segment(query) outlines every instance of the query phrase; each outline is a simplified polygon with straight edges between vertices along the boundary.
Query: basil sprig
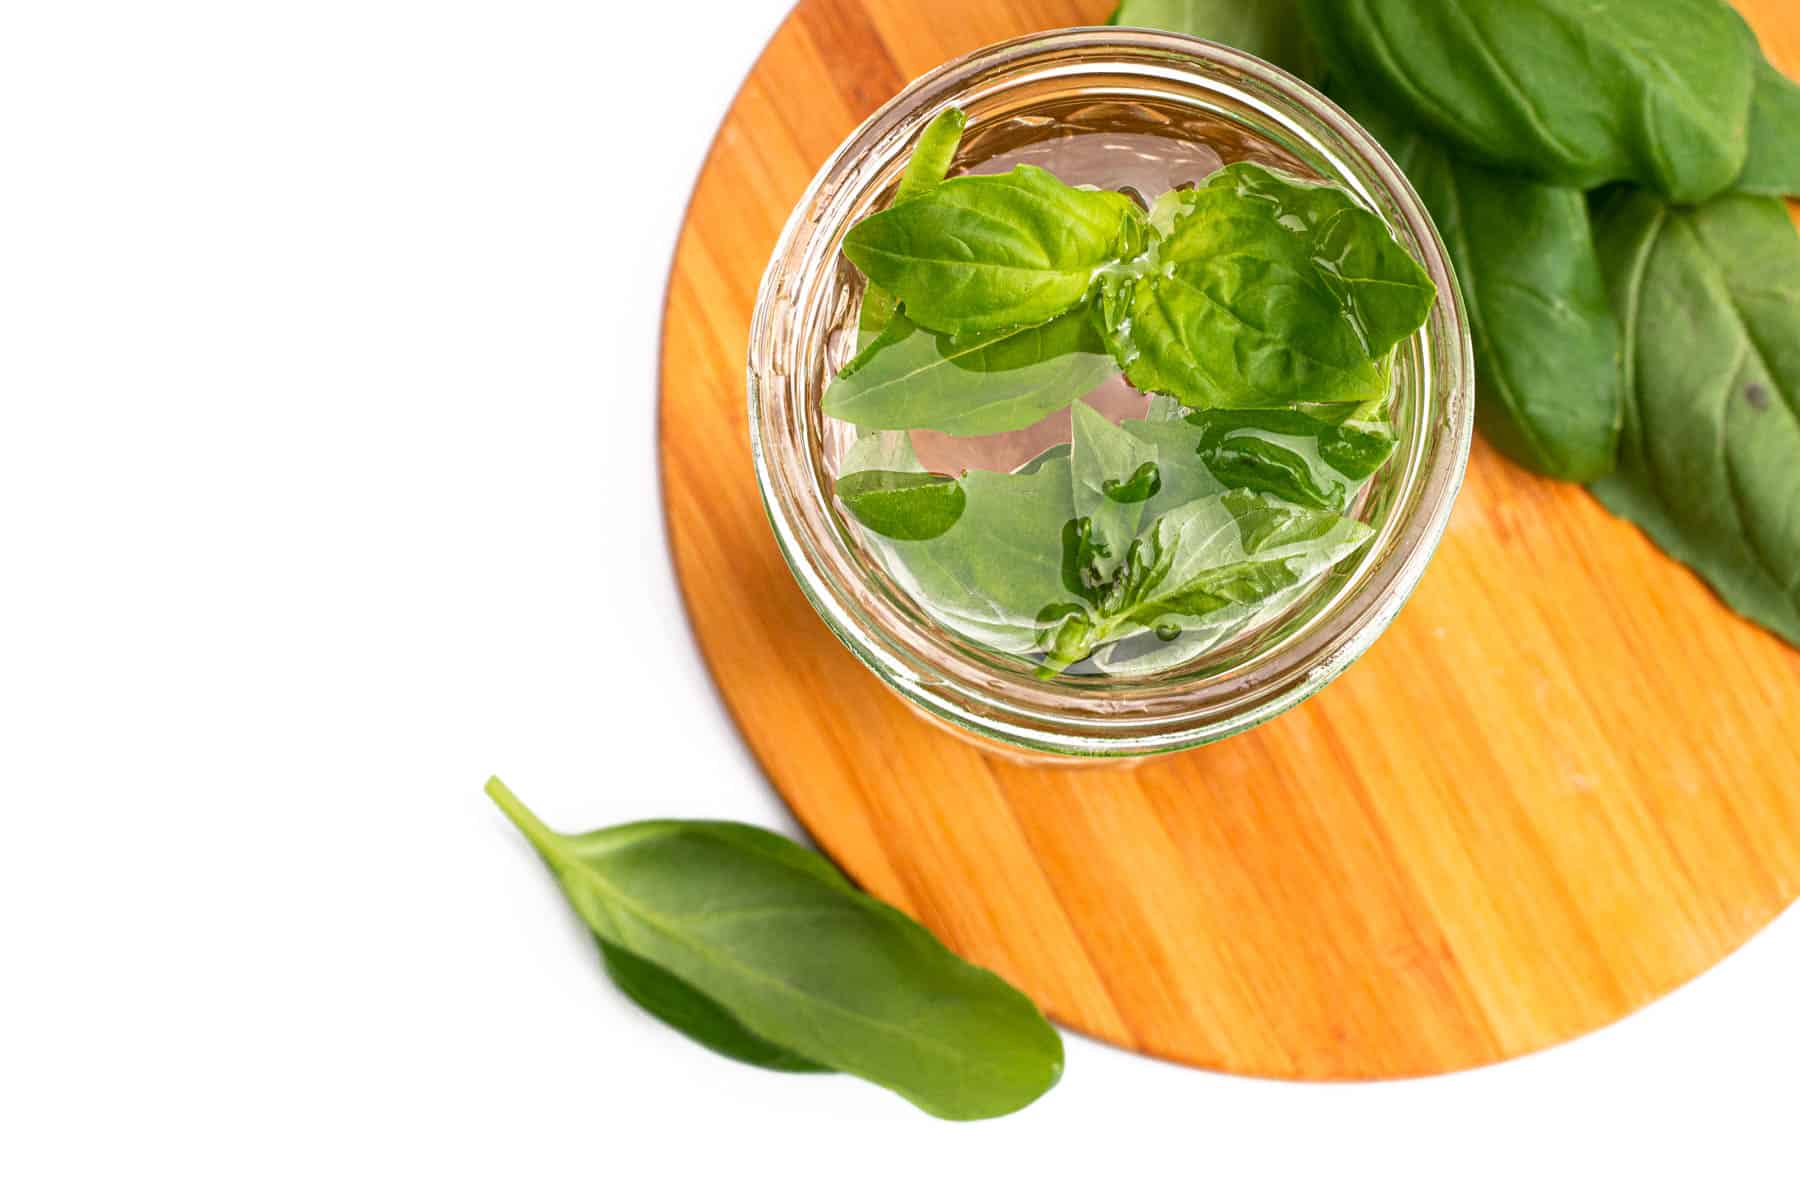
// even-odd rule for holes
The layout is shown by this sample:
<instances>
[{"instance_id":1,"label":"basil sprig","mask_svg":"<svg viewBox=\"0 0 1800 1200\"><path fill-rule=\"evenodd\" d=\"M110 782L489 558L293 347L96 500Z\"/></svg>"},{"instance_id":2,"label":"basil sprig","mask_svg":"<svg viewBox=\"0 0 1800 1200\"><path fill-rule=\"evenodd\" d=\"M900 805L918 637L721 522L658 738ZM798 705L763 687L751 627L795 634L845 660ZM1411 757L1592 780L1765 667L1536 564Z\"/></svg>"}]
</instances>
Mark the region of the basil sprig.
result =
<instances>
[{"instance_id":1,"label":"basil sprig","mask_svg":"<svg viewBox=\"0 0 1800 1200\"><path fill-rule=\"evenodd\" d=\"M634 1000L697 1041L734 1058L777 1070L840 1070L889 1088L932 1115L960 1121L1000 1116L1028 1105L1057 1082L1063 1067L1062 1040L1029 999L995 975L955 956L916 921L854 888L826 859L774 834L742 824L706 821L646 821L571 836L552 832L495 778L486 791L540 853L578 915L598 939L610 974Z\"/></svg>"}]
</instances>

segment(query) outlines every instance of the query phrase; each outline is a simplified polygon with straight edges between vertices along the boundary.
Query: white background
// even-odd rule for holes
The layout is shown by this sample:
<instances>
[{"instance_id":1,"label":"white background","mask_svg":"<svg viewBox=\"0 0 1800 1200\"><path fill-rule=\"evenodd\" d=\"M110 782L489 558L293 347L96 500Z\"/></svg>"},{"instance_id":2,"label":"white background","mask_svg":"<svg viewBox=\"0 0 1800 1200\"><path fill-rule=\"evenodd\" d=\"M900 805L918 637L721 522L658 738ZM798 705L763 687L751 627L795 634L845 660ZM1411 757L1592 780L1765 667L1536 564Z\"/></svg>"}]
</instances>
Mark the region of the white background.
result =
<instances>
[{"instance_id":1,"label":"white background","mask_svg":"<svg viewBox=\"0 0 1800 1200\"><path fill-rule=\"evenodd\" d=\"M1207 1076L1070 1038L1064 1083L1024 1114L971 1127L937 1123L864 1083L761 1073L710 1056L640 1015L616 994L540 865L479 791L490 770L566 829L655 815L710 815L794 828L724 718L684 625L662 535L654 457L654 365L663 282L684 202L717 119L784 8L784 0L659 3L39 3L0 7L0 728L7 768L0 882L0 1195L709 1195L717 1191L967 1195L983 1189L1242 1195L1796 1195L1794 1079L1800 1066L1800 917L1792 914L1708 976L1619 1026L1525 1061L1437 1081L1312 1088Z\"/></svg>"}]
</instances>

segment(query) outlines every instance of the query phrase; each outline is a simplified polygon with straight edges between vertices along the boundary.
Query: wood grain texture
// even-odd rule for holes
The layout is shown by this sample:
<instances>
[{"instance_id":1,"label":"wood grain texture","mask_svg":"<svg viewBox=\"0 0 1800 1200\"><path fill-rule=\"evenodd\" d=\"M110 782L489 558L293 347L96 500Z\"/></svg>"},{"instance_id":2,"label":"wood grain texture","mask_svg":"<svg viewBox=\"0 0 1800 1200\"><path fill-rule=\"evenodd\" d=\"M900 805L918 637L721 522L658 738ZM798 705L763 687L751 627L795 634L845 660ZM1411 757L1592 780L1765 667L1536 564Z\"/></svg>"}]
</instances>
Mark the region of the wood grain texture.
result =
<instances>
[{"instance_id":1,"label":"wood grain texture","mask_svg":"<svg viewBox=\"0 0 1800 1200\"><path fill-rule=\"evenodd\" d=\"M922 919L960 952L1010 978L1065 1024L1135 1050L1231 1072L1304 1079L1393 1077L1458 1069L1526 1053L1610 1022L1708 968L1776 915L1800 888L1800 654L1726 611L1702 584L1576 488L1528 476L1479 443L1444 544L1405 613L1367 656L1321 695L1252 734L1132 769L1030 767L985 754L914 716L832 638L791 579L767 526L753 482L744 413L744 362L753 295L780 228L818 166L859 121L909 79L954 55L1027 31L1103 20L1113 0L804 0L767 48L724 122L695 193L670 280L662 362L662 460L670 537L695 630L729 707L776 786L824 848L863 885ZM1773 58L1800 71L1800 4L1745 0Z\"/></svg>"}]
</instances>

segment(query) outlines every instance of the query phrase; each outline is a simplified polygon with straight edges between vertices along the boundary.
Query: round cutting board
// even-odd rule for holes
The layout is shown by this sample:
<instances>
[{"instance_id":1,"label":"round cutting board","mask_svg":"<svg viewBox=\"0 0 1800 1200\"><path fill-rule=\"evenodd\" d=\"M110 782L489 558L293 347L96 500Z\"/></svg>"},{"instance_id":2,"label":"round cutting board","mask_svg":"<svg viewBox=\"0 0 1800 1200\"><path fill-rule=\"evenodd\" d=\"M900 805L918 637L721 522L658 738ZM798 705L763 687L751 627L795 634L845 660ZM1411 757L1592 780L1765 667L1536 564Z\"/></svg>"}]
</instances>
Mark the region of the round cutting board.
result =
<instances>
[{"instance_id":1,"label":"round cutting board","mask_svg":"<svg viewBox=\"0 0 1800 1200\"><path fill-rule=\"evenodd\" d=\"M694 194L670 280L663 344L661 449L670 540L696 633L728 706L776 787L824 849L865 887L921 919L960 953L1005 975L1063 1024L1135 1050L1220 1070L1283 1078L1362 1079L1448 1071L1524 1054L1608 1023L1705 970L1765 924L1800 891L1800 653L1725 610L1706 588L1577 488L1529 476L1479 443L1450 528L1414 599L1376 646L1323 694L1251 734L1133 768L1027 766L982 752L916 717L840 645L808 606L777 551L753 482L743 402L747 332L757 284L781 226L816 170L853 127L912 78L951 57L1028 31L1103 21L1113 0L804 0L771 41L727 115ZM1787 0L1744 3L1773 56L1800 71L1800 11Z\"/></svg>"}]
</instances>

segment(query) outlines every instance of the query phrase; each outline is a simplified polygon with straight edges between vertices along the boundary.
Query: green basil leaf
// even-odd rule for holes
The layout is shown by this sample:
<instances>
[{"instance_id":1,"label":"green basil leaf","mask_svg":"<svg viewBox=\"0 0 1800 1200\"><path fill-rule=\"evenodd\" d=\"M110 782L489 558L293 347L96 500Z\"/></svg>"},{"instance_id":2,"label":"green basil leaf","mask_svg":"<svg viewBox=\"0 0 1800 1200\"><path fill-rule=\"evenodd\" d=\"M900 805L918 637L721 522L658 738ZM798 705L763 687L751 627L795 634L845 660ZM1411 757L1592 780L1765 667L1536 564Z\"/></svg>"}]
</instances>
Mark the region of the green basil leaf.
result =
<instances>
[{"instance_id":1,"label":"green basil leaf","mask_svg":"<svg viewBox=\"0 0 1800 1200\"><path fill-rule=\"evenodd\" d=\"M1157 448L1116 425L1089 404L1077 402L1072 409L1071 476L1073 508L1077 518L1089 518L1094 553L1081 567L1106 579L1122 558L1137 533L1145 503L1161 489Z\"/></svg>"},{"instance_id":2,"label":"green basil leaf","mask_svg":"<svg viewBox=\"0 0 1800 1200\"><path fill-rule=\"evenodd\" d=\"M726 823L662 821L620 826L576 837L559 836L544 825L495 779L488 792L544 857L571 903L597 936L708 997L755 1037L814 1063L860 1076L895 1091L932 1115L961 1120L1003 1115L1031 1103L1059 1079L1063 1062L1061 1039L1030 1000L992 973L957 958L920 925L891 907L843 885L815 866L794 861L808 852L792 845L771 851L772 834Z\"/></svg>"},{"instance_id":3,"label":"green basil leaf","mask_svg":"<svg viewBox=\"0 0 1800 1200\"><path fill-rule=\"evenodd\" d=\"M1285 69L1310 82L1318 83L1324 76L1324 62L1301 21L1296 0L1124 0L1112 16L1111 24L1165 30L1215 41L1245 51Z\"/></svg>"},{"instance_id":4,"label":"green basil leaf","mask_svg":"<svg viewBox=\"0 0 1800 1200\"><path fill-rule=\"evenodd\" d=\"M946 333L971 333L1046 322L1081 303L1103 266L1140 253L1147 233L1138 207L1124 194L1072 188L1040 168L1022 164L1004 175L964 176L944 182L919 197L867 217L850 230L843 253L874 283L896 295L914 324Z\"/></svg>"},{"instance_id":5,"label":"green basil leaf","mask_svg":"<svg viewBox=\"0 0 1800 1200\"><path fill-rule=\"evenodd\" d=\"M1333 95L1390 151L1423 198L1450 252L1468 311L1478 374L1478 420L1485 435L1502 452L1536 472L1560 479L1590 481L1609 473L1614 467L1622 405L1619 335L1596 252L1585 194L1483 168L1451 154L1444 145L1376 105L1345 80L1333 86Z\"/></svg>"},{"instance_id":6,"label":"green basil leaf","mask_svg":"<svg viewBox=\"0 0 1800 1200\"><path fill-rule=\"evenodd\" d=\"M907 593L918 598L937 622L991 649L1005 653L1028 654L1035 651L1045 624L1039 617L1045 606L1066 598L1061 547L1064 528L1073 518L1071 457L1046 455L1031 472L1010 474L973 470L961 477L967 506L963 518L944 536L919 543L877 539L872 547L885 569Z\"/></svg>"},{"instance_id":7,"label":"green basil leaf","mask_svg":"<svg viewBox=\"0 0 1800 1200\"><path fill-rule=\"evenodd\" d=\"M652 963L596 937L608 975L621 990L640 1007L693 1040L722 1055L760 1068L794 1073L818 1073L832 1070L754 1035L718 1003Z\"/></svg>"},{"instance_id":8,"label":"green basil leaf","mask_svg":"<svg viewBox=\"0 0 1800 1200\"><path fill-rule=\"evenodd\" d=\"M1693 568L1735 609L1800 646L1800 267L1800 240L1782 201L1732 194L1698 208L1675 208L1646 193L1630 189L1611 197L1597 218L1601 256L1624 328L1626 403L1618 473L1590 486L1609 510L1638 524L1664 551Z\"/></svg>"},{"instance_id":9,"label":"green basil leaf","mask_svg":"<svg viewBox=\"0 0 1800 1200\"><path fill-rule=\"evenodd\" d=\"M1391 425L1385 420L1332 423L1289 410L1256 411L1218 410L1192 414L1187 419L1201 434L1195 451L1211 476L1227 487L1262 492L1301 506L1342 511L1365 481L1389 459L1397 442Z\"/></svg>"},{"instance_id":10,"label":"green basil leaf","mask_svg":"<svg viewBox=\"0 0 1800 1200\"><path fill-rule=\"evenodd\" d=\"M1389 377L1379 360L1426 320L1436 293L1422 267L1392 238L1383 223L1340 189L1287 178L1253 164L1239 162L1214 174L1204 185L1161 200L1152 219L1166 221L1170 234L1154 249L1148 272L1110 275L1104 282L1103 323L1116 356L1136 388L1172 394L1191 408L1306 408L1310 411L1346 413L1385 395Z\"/></svg>"},{"instance_id":11,"label":"green basil leaf","mask_svg":"<svg viewBox=\"0 0 1800 1200\"><path fill-rule=\"evenodd\" d=\"M1379 99L1473 159L1567 186L1587 189L1614 180L1635 180L1682 202L1701 201L1730 187L1745 163L1755 39L1722 0L1299 0L1309 28L1331 62L1370 87Z\"/></svg>"},{"instance_id":12,"label":"green basil leaf","mask_svg":"<svg viewBox=\"0 0 1800 1200\"><path fill-rule=\"evenodd\" d=\"M1188 503L1229 489L1208 470L1199 453L1203 432L1180 416L1163 416L1152 419L1123 421L1120 426L1134 437L1156 447L1160 490L1145 503L1140 523L1147 527L1165 514Z\"/></svg>"},{"instance_id":13,"label":"green basil leaf","mask_svg":"<svg viewBox=\"0 0 1800 1200\"><path fill-rule=\"evenodd\" d=\"M838 476L835 492L859 523L886 538L904 541L923 541L943 536L960 520L967 504L961 485L952 477L928 473L873 470Z\"/></svg>"},{"instance_id":14,"label":"green basil leaf","mask_svg":"<svg viewBox=\"0 0 1800 1200\"><path fill-rule=\"evenodd\" d=\"M949 108L935 116L921 134L896 191L894 203L901 203L922 195L944 181L952 164L967 122L967 115L961 109ZM864 338L871 338L885 328L895 315L897 303L891 294L871 284L865 291L859 316L859 328Z\"/></svg>"},{"instance_id":15,"label":"green basil leaf","mask_svg":"<svg viewBox=\"0 0 1800 1200\"><path fill-rule=\"evenodd\" d=\"M1039 675L1049 678L1100 649L1146 631L1171 647L1146 663L1143 655L1114 657L1099 664L1103 669L1130 670L1161 669L1212 648L1270 605L1284 603L1362 546L1373 533L1368 527L1348 518L1237 490L1194 501L1164 515L1133 544L1118 573L1091 608L1062 611L1060 623L1045 641L1049 649Z\"/></svg>"},{"instance_id":16,"label":"green basil leaf","mask_svg":"<svg viewBox=\"0 0 1800 1200\"><path fill-rule=\"evenodd\" d=\"M1094 322L1092 304L1084 304L1041 325L966 334L945 334L919 328L902 313L830 383L821 405L827 415L870 429L930 429L957 436L975 436L1022 429L1063 408L1119 372Z\"/></svg>"},{"instance_id":17,"label":"green basil leaf","mask_svg":"<svg viewBox=\"0 0 1800 1200\"><path fill-rule=\"evenodd\" d=\"M1758 60L1751 114L1748 154L1743 173L1735 185L1735 190L1771 196L1800 196L1800 86L1764 58Z\"/></svg>"}]
</instances>

